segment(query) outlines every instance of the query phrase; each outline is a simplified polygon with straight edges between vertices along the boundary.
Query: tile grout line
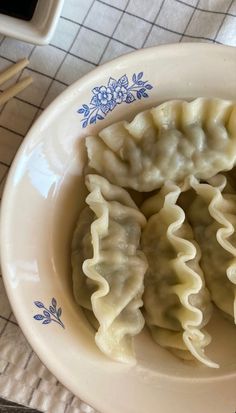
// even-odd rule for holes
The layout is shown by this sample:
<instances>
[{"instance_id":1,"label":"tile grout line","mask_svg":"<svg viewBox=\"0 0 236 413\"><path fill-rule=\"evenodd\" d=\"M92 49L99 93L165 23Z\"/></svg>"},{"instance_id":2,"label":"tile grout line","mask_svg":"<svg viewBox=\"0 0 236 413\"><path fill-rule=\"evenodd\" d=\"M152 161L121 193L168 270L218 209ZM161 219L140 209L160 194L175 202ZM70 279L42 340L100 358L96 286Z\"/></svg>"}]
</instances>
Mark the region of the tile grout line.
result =
<instances>
[{"instance_id":1,"label":"tile grout line","mask_svg":"<svg viewBox=\"0 0 236 413\"><path fill-rule=\"evenodd\" d=\"M34 393L36 389L33 387L31 390L31 391L26 403L29 407L32 400Z\"/></svg>"},{"instance_id":2,"label":"tile grout line","mask_svg":"<svg viewBox=\"0 0 236 413\"><path fill-rule=\"evenodd\" d=\"M4 320L5 321L9 322L17 326L19 325L14 321L7 318L1 315L0 314L0 318Z\"/></svg>"},{"instance_id":3,"label":"tile grout line","mask_svg":"<svg viewBox=\"0 0 236 413\"><path fill-rule=\"evenodd\" d=\"M16 411L17 412L21 411L20 412L24 411L27 413L43 413L38 410L30 408L21 404L16 403L10 400L0 397L0 408L4 407L4 410L0 410L0 412L4 413Z\"/></svg>"},{"instance_id":4,"label":"tile grout line","mask_svg":"<svg viewBox=\"0 0 236 413\"><path fill-rule=\"evenodd\" d=\"M155 17L147 34L142 44L141 48L143 48L146 42L147 41L150 34L154 26L154 23L156 23L157 19L158 18L160 14L162 9L165 2L165 0L162 0L162 2L158 11Z\"/></svg>"},{"instance_id":5,"label":"tile grout line","mask_svg":"<svg viewBox=\"0 0 236 413\"><path fill-rule=\"evenodd\" d=\"M220 31L226 19L227 15L226 13L229 11L235 0L231 0L231 1L222 20L220 25L217 31L213 40L215 41L213 42L215 42Z\"/></svg>"},{"instance_id":6,"label":"tile grout line","mask_svg":"<svg viewBox=\"0 0 236 413\"><path fill-rule=\"evenodd\" d=\"M40 106L44 104L43 103L47 96L51 86L56 79L56 77L59 72L59 71L61 68L72 48L81 30L81 28L80 26L76 33L73 41L70 47L66 53L59 66L55 73L53 78L49 85L43 98L41 102L40 101ZM92 7L95 2L95 0L93 0L85 15L83 20L82 23L85 21Z\"/></svg>"},{"instance_id":7,"label":"tile grout line","mask_svg":"<svg viewBox=\"0 0 236 413\"><path fill-rule=\"evenodd\" d=\"M0 46L1 46L6 37L7 36L3 36L2 40L0 42Z\"/></svg>"},{"instance_id":8,"label":"tile grout line","mask_svg":"<svg viewBox=\"0 0 236 413\"><path fill-rule=\"evenodd\" d=\"M25 363L23 368L26 369L27 368L32 357L34 353L34 352L35 351L31 350L29 355Z\"/></svg>"},{"instance_id":9,"label":"tile grout line","mask_svg":"<svg viewBox=\"0 0 236 413\"><path fill-rule=\"evenodd\" d=\"M23 73L25 69L24 67L19 73L18 75L15 83L18 82L18 81ZM34 50L35 50L36 46L33 46L33 47L28 56L27 57L28 60L30 60L30 56L31 57ZM3 112L3 111L8 103L8 100L2 107L0 110L0 116Z\"/></svg>"},{"instance_id":10,"label":"tile grout line","mask_svg":"<svg viewBox=\"0 0 236 413\"><path fill-rule=\"evenodd\" d=\"M236 17L236 15L232 14L233 13L228 13L228 9L227 8L227 12L223 12L211 10L208 10L200 8L197 7L197 10L198 11L204 12L205 13L220 14L232 17ZM197 6L190 5L192 4L187 3L182 0L174 0L178 3L182 4L191 8L193 8Z\"/></svg>"},{"instance_id":11,"label":"tile grout line","mask_svg":"<svg viewBox=\"0 0 236 413\"><path fill-rule=\"evenodd\" d=\"M186 26L185 29L182 34L180 40L181 43L183 39L190 24L196 11L199 4L200 0L197 0L196 7L195 5L192 13Z\"/></svg>"},{"instance_id":12,"label":"tile grout line","mask_svg":"<svg viewBox=\"0 0 236 413\"><path fill-rule=\"evenodd\" d=\"M119 26L120 23L130 2L130 0L128 0L125 7L122 12L113 30L113 32L112 32L108 42L101 55L98 62L98 66L101 62L101 61L105 54L112 39L113 39L113 34L114 36L115 32Z\"/></svg>"},{"instance_id":13,"label":"tile grout line","mask_svg":"<svg viewBox=\"0 0 236 413\"><path fill-rule=\"evenodd\" d=\"M48 78L54 80L52 76L46 74L38 71L35 69L29 68L31 67L28 67L24 68L32 72ZM8 61L12 63L15 63L15 61L4 56L0 56L3 59ZM57 82L62 84L66 86L70 86L64 82L61 81L56 79ZM56 46L52 45L52 46L56 48ZM63 49L61 49L64 51L67 51Z\"/></svg>"},{"instance_id":14,"label":"tile grout line","mask_svg":"<svg viewBox=\"0 0 236 413\"><path fill-rule=\"evenodd\" d=\"M2 178L0 180L0 186L4 180L6 177L6 176L8 173L10 167L11 166L7 165L0 160L0 165L1 165L5 167L6 167L6 169L4 173L3 174Z\"/></svg>"},{"instance_id":15,"label":"tile grout line","mask_svg":"<svg viewBox=\"0 0 236 413\"><path fill-rule=\"evenodd\" d=\"M1 374L5 374L7 371L10 364L10 363L11 362L7 361L5 366L2 372L1 373Z\"/></svg>"},{"instance_id":16,"label":"tile grout line","mask_svg":"<svg viewBox=\"0 0 236 413\"><path fill-rule=\"evenodd\" d=\"M3 185L3 188L2 189L4 189L5 184L8 174L9 170L9 166L8 168L5 172L0 182L0 185ZM1 203L2 196L3 194L3 190L2 190L0 196L0 205ZM3 316L0 316L0 318L5 319ZM0 279L2 276L3 275L0 275ZM11 321L10 319L9 321Z\"/></svg>"},{"instance_id":17,"label":"tile grout line","mask_svg":"<svg viewBox=\"0 0 236 413\"><path fill-rule=\"evenodd\" d=\"M14 130L10 128L0 124L0 128L2 128L10 132L14 133L14 134L19 136L23 138L25 137L25 135L21 133L17 132ZM7 164L6 164L6 166L11 166Z\"/></svg>"},{"instance_id":18,"label":"tile grout line","mask_svg":"<svg viewBox=\"0 0 236 413\"><path fill-rule=\"evenodd\" d=\"M0 332L0 338L1 338L8 325L8 322L11 320L9 320L12 314L12 312L11 312L8 319L7 318L6 322L3 327L1 331Z\"/></svg>"},{"instance_id":19,"label":"tile grout line","mask_svg":"<svg viewBox=\"0 0 236 413\"><path fill-rule=\"evenodd\" d=\"M66 52L68 54L81 60L92 65L97 66L97 63L95 63L91 61L80 56L66 50L61 47L51 44L49 45L59 50Z\"/></svg>"},{"instance_id":20,"label":"tile grout line","mask_svg":"<svg viewBox=\"0 0 236 413\"><path fill-rule=\"evenodd\" d=\"M10 165L1 160L0 159L0 164L8 168L10 168Z\"/></svg>"},{"instance_id":21,"label":"tile grout line","mask_svg":"<svg viewBox=\"0 0 236 413\"><path fill-rule=\"evenodd\" d=\"M36 386L32 388L32 390L27 401L27 405L30 406L30 404L33 398L33 396L36 390L38 390L39 384L40 386L41 378L39 378Z\"/></svg>"},{"instance_id":22,"label":"tile grout line","mask_svg":"<svg viewBox=\"0 0 236 413\"><path fill-rule=\"evenodd\" d=\"M81 27L98 34L111 40L113 40L114 38L107 34L99 32L99 31L88 26L84 24L76 22L68 18L61 16L61 18L68 21L76 24L77 25L81 26ZM115 39L116 41L120 42L120 43L130 47L128 44L117 39ZM122 11L121 8L120 11ZM135 15L134 17L136 17Z\"/></svg>"},{"instance_id":23,"label":"tile grout line","mask_svg":"<svg viewBox=\"0 0 236 413\"><path fill-rule=\"evenodd\" d=\"M197 8L197 11L206 12L206 13L221 14L225 15L225 12L215 11L208 10L200 8ZM114 9L122 11L123 10L119 7L115 6L111 4L109 4L102 0L97 0L98 2L107 6ZM189 7L191 8L195 8L197 6L189 5L191 4L185 2L181 0L173 0L179 3ZM126 13L132 16L137 17L139 17L130 12L126 11ZM229 13L226 14L232 17L236 17L236 15ZM145 19L142 20L144 20L150 23L152 23L151 22ZM75 21L74 23L76 23Z\"/></svg>"},{"instance_id":24,"label":"tile grout line","mask_svg":"<svg viewBox=\"0 0 236 413\"><path fill-rule=\"evenodd\" d=\"M126 11L125 13L137 18L143 21L163 30L171 33L176 34L180 36L182 35L182 32L179 32L168 28L159 24L155 23L153 23L139 16L136 16ZM185 34L185 38L186 37L198 40L202 40L213 41L213 39L202 36L197 36L193 35ZM100 33L89 27L79 23L74 22L75 23L87 29L102 35L105 37L111 38L110 37L110 36L103 34L105 33ZM135 49L133 50L137 50L138 49L129 44L125 43L114 37L111 39L126 46ZM215 42L218 44L223 44L220 42ZM73 21L71 19L70 21L73 22ZM98 1L100 0L96 0Z\"/></svg>"},{"instance_id":25,"label":"tile grout line","mask_svg":"<svg viewBox=\"0 0 236 413\"><path fill-rule=\"evenodd\" d=\"M43 108L33 103L28 101L25 99L18 97L20 96L15 95L12 99L15 99L19 101L27 104L37 109L43 109ZM4 90L0 89L0 93L1 92ZM0 126L1 128L1 124Z\"/></svg>"},{"instance_id":26,"label":"tile grout line","mask_svg":"<svg viewBox=\"0 0 236 413\"><path fill-rule=\"evenodd\" d=\"M71 408L71 405L74 399L76 399L76 396L72 394L69 400L68 400L63 403L65 403L64 412L62 413L69 413L69 409Z\"/></svg>"}]
</instances>

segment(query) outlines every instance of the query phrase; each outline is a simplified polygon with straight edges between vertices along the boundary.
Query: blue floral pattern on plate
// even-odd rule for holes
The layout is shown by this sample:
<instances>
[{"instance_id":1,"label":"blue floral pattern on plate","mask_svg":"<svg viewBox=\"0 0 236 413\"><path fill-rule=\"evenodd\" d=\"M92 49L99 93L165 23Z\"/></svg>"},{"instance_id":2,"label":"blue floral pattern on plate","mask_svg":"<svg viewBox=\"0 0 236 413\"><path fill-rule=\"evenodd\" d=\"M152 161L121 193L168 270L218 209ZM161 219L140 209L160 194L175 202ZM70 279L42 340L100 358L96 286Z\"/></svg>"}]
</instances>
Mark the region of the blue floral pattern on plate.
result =
<instances>
[{"instance_id":1,"label":"blue floral pattern on plate","mask_svg":"<svg viewBox=\"0 0 236 413\"><path fill-rule=\"evenodd\" d=\"M38 321L42 321L42 324L48 324L52 322L58 323L61 327L66 328L61 320L62 310L60 307L57 310L57 302L55 298L52 298L51 303L48 308L40 301L34 301L35 306L41 309L42 309L43 314L37 314L33 316L34 319Z\"/></svg>"},{"instance_id":2,"label":"blue floral pattern on plate","mask_svg":"<svg viewBox=\"0 0 236 413\"><path fill-rule=\"evenodd\" d=\"M138 99L148 98L149 96L147 91L152 89L154 87L147 81L142 80L143 76L143 72L139 72L138 74L133 74L131 83L126 74L125 74L117 80L111 77L110 77L106 86L98 86L93 88L92 93L93 94L89 104L84 104L76 111L83 116L82 121L82 127L85 128L89 124L95 124L99 120L103 120L105 116L117 106L122 103L130 104L131 103Z\"/></svg>"}]
</instances>

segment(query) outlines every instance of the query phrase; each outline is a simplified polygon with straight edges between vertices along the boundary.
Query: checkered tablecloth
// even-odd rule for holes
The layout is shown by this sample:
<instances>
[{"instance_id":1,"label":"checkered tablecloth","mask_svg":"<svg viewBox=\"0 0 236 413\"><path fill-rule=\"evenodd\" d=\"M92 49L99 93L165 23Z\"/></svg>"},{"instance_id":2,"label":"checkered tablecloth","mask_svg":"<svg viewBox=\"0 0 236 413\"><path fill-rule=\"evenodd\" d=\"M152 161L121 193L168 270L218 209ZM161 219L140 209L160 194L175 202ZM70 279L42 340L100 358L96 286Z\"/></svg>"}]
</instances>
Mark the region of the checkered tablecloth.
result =
<instances>
[{"instance_id":1,"label":"checkered tablecloth","mask_svg":"<svg viewBox=\"0 0 236 413\"><path fill-rule=\"evenodd\" d=\"M15 154L31 125L54 98L73 82L97 66L119 55L141 48L165 43L198 41L202 42L219 43L236 46L236 0L65 0L65 4L54 36L49 46L36 46L12 39L0 35L0 70L23 57L28 57L30 64L21 75L30 74L34 79L34 83L17 97L9 101L4 107L0 108L0 197L8 171ZM41 363L23 337L9 305L0 275L0 396L46 412L55 413L92 413L94 410L74 396L59 383ZM3 86L10 86L9 82Z\"/></svg>"}]
</instances>

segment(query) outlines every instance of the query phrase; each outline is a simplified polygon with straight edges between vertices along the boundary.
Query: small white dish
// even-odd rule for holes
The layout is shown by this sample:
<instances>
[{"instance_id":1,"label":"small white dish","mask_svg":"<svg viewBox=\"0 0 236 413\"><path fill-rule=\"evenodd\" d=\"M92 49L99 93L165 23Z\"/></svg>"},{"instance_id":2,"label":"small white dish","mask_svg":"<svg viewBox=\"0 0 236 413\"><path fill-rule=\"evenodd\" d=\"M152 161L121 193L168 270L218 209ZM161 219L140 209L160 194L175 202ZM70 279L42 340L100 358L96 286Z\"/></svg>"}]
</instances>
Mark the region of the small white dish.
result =
<instances>
[{"instance_id":1,"label":"small white dish","mask_svg":"<svg viewBox=\"0 0 236 413\"><path fill-rule=\"evenodd\" d=\"M5 35L11 37L27 42L39 45L44 45L49 43L52 37L54 32L63 6L64 0L39 0L36 7L35 11L31 20L27 21L6 15L0 13L0 33Z\"/></svg>"},{"instance_id":2,"label":"small white dish","mask_svg":"<svg viewBox=\"0 0 236 413\"><path fill-rule=\"evenodd\" d=\"M166 100L176 98L190 99L201 96L235 99L236 81L236 56L234 47L187 43L146 49L121 57L94 70L71 86L50 105L36 122L25 139L15 159L8 178L2 202L0 239L2 269L7 292L16 317L27 339L42 361L63 384L102 413L174 413L234 413L236 409L236 328L216 313L208 328L214 338L207 351L209 356L221 365L220 369L210 369L195 363L181 361L154 343L145 329L135 340L137 365L132 367L109 360L95 346L93 333L80 309L73 300L71 281L70 247L74 226L85 195L82 173L85 161L84 137L122 119L130 119L138 112ZM124 84L122 102L117 100L112 110L94 106L94 101L99 102L99 94L103 93L103 105L105 89L112 82ZM131 104L125 102L129 93Z\"/></svg>"}]
</instances>

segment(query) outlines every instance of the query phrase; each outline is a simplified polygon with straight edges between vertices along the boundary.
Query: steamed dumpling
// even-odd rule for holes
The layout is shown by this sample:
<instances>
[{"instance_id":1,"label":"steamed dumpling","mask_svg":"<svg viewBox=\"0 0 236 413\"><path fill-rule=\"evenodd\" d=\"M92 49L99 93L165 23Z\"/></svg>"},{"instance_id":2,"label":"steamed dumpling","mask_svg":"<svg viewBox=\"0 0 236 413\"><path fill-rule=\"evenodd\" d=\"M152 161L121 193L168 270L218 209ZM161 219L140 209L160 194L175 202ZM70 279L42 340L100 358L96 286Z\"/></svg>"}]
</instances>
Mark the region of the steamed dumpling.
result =
<instances>
[{"instance_id":1,"label":"steamed dumpling","mask_svg":"<svg viewBox=\"0 0 236 413\"><path fill-rule=\"evenodd\" d=\"M144 203L142 210L150 217L142 235L141 244L148 261L149 267L145 277L145 287L144 298L145 318L154 340L160 345L169 349L182 358L187 359L194 357L209 367L219 367L205 355L204 348L211 340L210 335L202 329L209 321L212 311L209 293L205 287L203 274L199 265L200 253L199 247L193 239L192 229L186 220L184 210L176 204L181 192L180 188L173 183L167 182L158 194Z\"/></svg>"},{"instance_id":2,"label":"steamed dumpling","mask_svg":"<svg viewBox=\"0 0 236 413\"><path fill-rule=\"evenodd\" d=\"M222 193L226 185L226 178L221 175L215 177L208 183L201 183L193 177L191 179L192 188L196 191L197 196L190 209L187 214L192 225L196 239L200 245L202 252L201 264L205 274L206 282L210 291L212 299L217 306L225 313L233 318L236 324L236 195Z\"/></svg>"},{"instance_id":3,"label":"steamed dumpling","mask_svg":"<svg viewBox=\"0 0 236 413\"><path fill-rule=\"evenodd\" d=\"M184 101L171 101L164 103L157 107L137 115L131 123L123 121L114 124L102 130L98 136L90 136L86 138L86 143L89 160L89 165L112 182L123 187L133 188L138 191L148 192L161 187L167 179L176 182L182 182L185 177L192 174L200 179L207 179L224 170L229 170L234 166L236 158L236 104L227 100L204 98L199 98L189 103Z\"/></svg>"},{"instance_id":4,"label":"steamed dumpling","mask_svg":"<svg viewBox=\"0 0 236 413\"><path fill-rule=\"evenodd\" d=\"M98 327L95 337L96 345L107 355L113 359L125 362L134 362L134 354L132 342L132 337L139 333L143 327L144 321L140 308L143 304L142 297L144 286L144 275L147 268L147 264L145 256L139 247L141 230L146 225L146 220L135 204L126 190L110 184L106 179L97 175L88 175L85 182L90 193L86 199L89 208L85 209L80 217L74 237L72 258L74 291L77 302L85 308L92 311L98 323Z\"/></svg>"},{"instance_id":5,"label":"steamed dumpling","mask_svg":"<svg viewBox=\"0 0 236 413\"><path fill-rule=\"evenodd\" d=\"M95 286L88 278L84 276L82 269L83 263L86 258L91 258L93 254L91 239L90 229L91 225L94 220L94 213L88 206L83 209L79 217L74 233L72 243L72 268L73 292L76 300L84 309L92 310L91 301L91 296L95 290Z\"/></svg>"}]
</instances>

